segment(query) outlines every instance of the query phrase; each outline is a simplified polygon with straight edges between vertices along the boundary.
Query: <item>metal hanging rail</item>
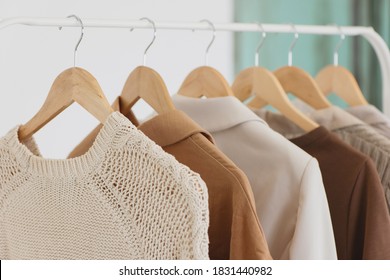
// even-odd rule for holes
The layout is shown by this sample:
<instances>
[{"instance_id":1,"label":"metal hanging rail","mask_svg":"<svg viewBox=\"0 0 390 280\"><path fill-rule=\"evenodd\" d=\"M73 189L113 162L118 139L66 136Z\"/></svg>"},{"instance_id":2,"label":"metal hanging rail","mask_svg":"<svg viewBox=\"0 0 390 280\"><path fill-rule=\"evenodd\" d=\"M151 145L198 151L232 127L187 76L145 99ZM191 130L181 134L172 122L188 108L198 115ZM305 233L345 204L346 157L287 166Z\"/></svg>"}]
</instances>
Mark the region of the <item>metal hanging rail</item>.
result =
<instances>
[{"instance_id":1,"label":"metal hanging rail","mask_svg":"<svg viewBox=\"0 0 390 280\"><path fill-rule=\"evenodd\" d=\"M388 46L381 36L371 27L351 26L341 26L343 33L347 36L362 36L368 41L373 48L378 58L380 65L382 76L382 92L383 110L386 115L390 116L390 54ZM0 20L0 29L13 25L21 25L49 27L79 27L79 23L73 19L69 18L49 18L27 17L15 17ZM302 25L295 25L294 30L290 24L262 24L264 31L268 33L294 33L295 29L299 34L328 35L340 35L340 30L338 26ZM151 24L142 20L94 19L82 19L85 28L152 28ZM210 26L204 22L155 22L156 29L185 30L210 30ZM247 32L260 32L258 24L252 23L214 23L216 31Z\"/></svg>"}]
</instances>

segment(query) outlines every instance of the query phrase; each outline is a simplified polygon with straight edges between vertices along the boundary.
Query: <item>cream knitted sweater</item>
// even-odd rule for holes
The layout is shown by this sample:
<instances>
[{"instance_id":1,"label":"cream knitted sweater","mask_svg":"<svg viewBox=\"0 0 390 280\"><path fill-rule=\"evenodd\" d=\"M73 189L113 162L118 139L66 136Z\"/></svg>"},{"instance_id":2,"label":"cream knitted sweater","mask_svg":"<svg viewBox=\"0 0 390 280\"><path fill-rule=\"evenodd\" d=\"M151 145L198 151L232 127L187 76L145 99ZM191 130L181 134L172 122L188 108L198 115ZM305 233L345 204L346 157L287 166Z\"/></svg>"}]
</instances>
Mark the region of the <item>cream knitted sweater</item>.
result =
<instances>
[{"instance_id":1,"label":"cream knitted sweater","mask_svg":"<svg viewBox=\"0 0 390 280\"><path fill-rule=\"evenodd\" d=\"M86 154L72 159L56 160L42 158L32 138L23 144L18 141L18 126L0 140L0 259L208 259L208 196L206 187L200 176L178 162L132 125L129 120L118 112L114 112L108 118L93 145Z\"/></svg>"}]
</instances>

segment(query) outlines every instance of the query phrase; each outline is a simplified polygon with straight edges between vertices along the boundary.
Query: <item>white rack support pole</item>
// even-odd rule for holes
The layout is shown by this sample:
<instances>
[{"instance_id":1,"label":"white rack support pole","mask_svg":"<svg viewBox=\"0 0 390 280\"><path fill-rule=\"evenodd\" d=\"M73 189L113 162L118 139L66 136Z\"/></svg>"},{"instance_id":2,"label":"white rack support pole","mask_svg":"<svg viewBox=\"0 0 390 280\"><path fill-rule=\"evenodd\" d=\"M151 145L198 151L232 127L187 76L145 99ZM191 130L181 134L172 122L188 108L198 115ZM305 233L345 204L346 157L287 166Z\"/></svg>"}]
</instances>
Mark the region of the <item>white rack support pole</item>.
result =
<instances>
[{"instance_id":1,"label":"white rack support pole","mask_svg":"<svg viewBox=\"0 0 390 280\"><path fill-rule=\"evenodd\" d=\"M373 48L378 58L382 75L382 92L383 110L386 115L390 116L390 54L389 49L382 37L371 27L351 26L341 26L343 33L347 36L362 36L368 41ZM23 25L49 27L79 27L79 23L70 18L44 18L22 17L15 17L0 20L0 29L13 25L19 24ZM151 24L140 20L94 19L82 19L85 28L152 28ZM156 28L159 29L184 30L210 30L208 23L194 22L155 22ZM337 26L295 25L296 31L300 34L335 35L339 35L340 31ZM247 32L260 32L258 25L249 23L214 23L216 31ZM290 24L262 24L264 31L268 33L295 33Z\"/></svg>"}]
</instances>

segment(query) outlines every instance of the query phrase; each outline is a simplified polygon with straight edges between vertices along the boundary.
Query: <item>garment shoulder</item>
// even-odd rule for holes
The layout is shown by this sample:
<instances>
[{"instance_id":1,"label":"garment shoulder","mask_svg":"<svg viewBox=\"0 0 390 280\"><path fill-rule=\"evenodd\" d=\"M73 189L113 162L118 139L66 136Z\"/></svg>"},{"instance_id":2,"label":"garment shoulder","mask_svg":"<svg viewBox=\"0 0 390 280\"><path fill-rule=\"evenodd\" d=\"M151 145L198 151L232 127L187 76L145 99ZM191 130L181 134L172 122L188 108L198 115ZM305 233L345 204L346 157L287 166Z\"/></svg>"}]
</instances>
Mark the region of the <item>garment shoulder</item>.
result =
<instances>
[{"instance_id":1,"label":"garment shoulder","mask_svg":"<svg viewBox=\"0 0 390 280\"><path fill-rule=\"evenodd\" d=\"M227 177L231 180L235 178L239 180L240 182L245 184L246 182L244 177L246 177L242 170L238 168L236 164L229 158L215 145L208 140L201 134L195 134L188 139L194 145L194 149L197 149L199 152L204 154L207 161L205 164L210 163L208 164L219 166L221 171L225 173Z\"/></svg>"},{"instance_id":2,"label":"garment shoulder","mask_svg":"<svg viewBox=\"0 0 390 280\"><path fill-rule=\"evenodd\" d=\"M2 178L2 182L5 182L20 172L20 168L16 158L16 156L12 150L7 144L7 143L4 139L0 139L0 178Z\"/></svg>"},{"instance_id":3,"label":"garment shoulder","mask_svg":"<svg viewBox=\"0 0 390 280\"><path fill-rule=\"evenodd\" d=\"M322 182L322 178L320 169L319 164L316 158L310 156L310 157L306 163L306 165L302 175L304 176L302 177L307 177L307 176L316 178L317 179Z\"/></svg>"},{"instance_id":4,"label":"garment shoulder","mask_svg":"<svg viewBox=\"0 0 390 280\"><path fill-rule=\"evenodd\" d=\"M188 235L180 237L184 243L185 239L192 235L194 255L187 255L182 258L204 259L208 257L208 243L207 232L209 220L208 205L208 194L206 186L200 175L194 172L184 165L178 162L173 156L169 154L138 130L134 130L129 135L125 134L113 140L118 142L107 150L105 159L99 171L105 177L109 178L109 184L113 184L118 192L116 196L120 198L122 206L130 212L140 210L145 220L159 220L158 224L165 223L163 229L173 225L175 229L171 234L177 236L180 231ZM192 221L192 226L187 222Z\"/></svg>"},{"instance_id":5,"label":"garment shoulder","mask_svg":"<svg viewBox=\"0 0 390 280\"><path fill-rule=\"evenodd\" d=\"M163 149L137 129L133 129L130 133L125 134L121 137L117 137L113 141L117 141L111 150L109 148L105 161L118 161L118 164L131 165L133 170L145 168L155 172L148 174L151 176L168 176L175 180L176 183L180 182L184 186L192 182L201 185L205 185L199 175L186 166L178 162L175 157L165 152ZM119 145L120 141L124 144Z\"/></svg>"},{"instance_id":6,"label":"garment shoulder","mask_svg":"<svg viewBox=\"0 0 390 280\"><path fill-rule=\"evenodd\" d=\"M312 157L302 149L296 145L292 143L282 135L268 127L258 122L248 122L240 125L231 130L234 136L230 139L241 149L250 149L257 153L267 154L271 154L277 163L283 164L284 161L290 163L291 161L303 168ZM245 145L240 145L241 143L245 143Z\"/></svg>"},{"instance_id":7,"label":"garment shoulder","mask_svg":"<svg viewBox=\"0 0 390 280\"><path fill-rule=\"evenodd\" d=\"M390 140L384 136L380 134L372 128L366 125L356 125L354 126L348 127L340 129L334 131L344 139L351 142L356 142L356 144L366 145L376 150L386 153L390 153Z\"/></svg>"}]
</instances>

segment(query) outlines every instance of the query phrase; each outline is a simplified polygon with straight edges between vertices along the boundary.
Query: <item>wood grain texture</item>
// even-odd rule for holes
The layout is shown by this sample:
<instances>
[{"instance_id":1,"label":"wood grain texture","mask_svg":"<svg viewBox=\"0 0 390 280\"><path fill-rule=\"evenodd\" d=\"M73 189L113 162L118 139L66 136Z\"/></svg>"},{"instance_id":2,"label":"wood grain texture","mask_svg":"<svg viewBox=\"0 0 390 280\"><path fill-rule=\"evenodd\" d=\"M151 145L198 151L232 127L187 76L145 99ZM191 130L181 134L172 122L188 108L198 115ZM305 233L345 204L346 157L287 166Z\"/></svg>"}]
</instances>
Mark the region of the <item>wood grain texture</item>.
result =
<instances>
[{"instance_id":1,"label":"wood grain texture","mask_svg":"<svg viewBox=\"0 0 390 280\"><path fill-rule=\"evenodd\" d=\"M179 96L180 95L197 98L204 96L210 98L215 97L230 96L234 95L232 90L230 86L222 74L215 69L211 67L207 66L202 66L195 69L187 75L178 92Z\"/></svg>"},{"instance_id":2,"label":"wood grain texture","mask_svg":"<svg viewBox=\"0 0 390 280\"><path fill-rule=\"evenodd\" d=\"M363 94L355 78L351 72L345 68L340 66L329 65L322 69L320 71L315 78L316 81L324 95L327 95L331 93L334 93L345 101L349 106L367 105L368 103Z\"/></svg>"},{"instance_id":3,"label":"wood grain texture","mask_svg":"<svg viewBox=\"0 0 390 280\"><path fill-rule=\"evenodd\" d=\"M64 71L57 77L53 83L46 99L44 103L36 115L35 115L24 125L19 128L19 135L20 141L30 137L41 128L68 107L74 102L78 103L95 117L103 124L107 118L113 111L96 79L87 71L78 67L73 67Z\"/></svg>"}]
</instances>

